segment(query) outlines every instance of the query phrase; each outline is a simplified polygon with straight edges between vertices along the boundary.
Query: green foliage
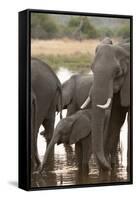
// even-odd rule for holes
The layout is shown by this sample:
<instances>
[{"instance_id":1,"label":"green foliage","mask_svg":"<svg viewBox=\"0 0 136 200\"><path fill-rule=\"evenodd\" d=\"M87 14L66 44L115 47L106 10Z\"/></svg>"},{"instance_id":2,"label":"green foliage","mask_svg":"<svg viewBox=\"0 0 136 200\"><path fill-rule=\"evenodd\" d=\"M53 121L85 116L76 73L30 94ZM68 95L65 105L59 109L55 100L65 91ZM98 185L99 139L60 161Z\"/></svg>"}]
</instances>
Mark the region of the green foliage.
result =
<instances>
[{"instance_id":1,"label":"green foliage","mask_svg":"<svg viewBox=\"0 0 136 200\"><path fill-rule=\"evenodd\" d=\"M67 29L69 32L70 33L74 36L75 39L79 36L83 38L96 38L98 36L97 32L95 28L90 22L89 18L87 17L71 17L73 18L69 18L71 19L69 20Z\"/></svg>"},{"instance_id":2,"label":"green foliage","mask_svg":"<svg viewBox=\"0 0 136 200\"><path fill-rule=\"evenodd\" d=\"M89 71L90 69L90 61L92 61L93 57L93 56L88 53L84 54L80 53L75 53L77 54L63 55L38 55L38 58L49 64L56 72L60 67L65 67L73 71L87 71L85 70Z\"/></svg>"},{"instance_id":3,"label":"green foliage","mask_svg":"<svg viewBox=\"0 0 136 200\"><path fill-rule=\"evenodd\" d=\"M31 36L32 38L45 39L50 39L56 37L58 32L58 28L56 23L54 19L50 16L47 14L43 14L33 13L31 16Z\"/></svg>"},{"instance_id":4,"label":"green foliage","mask_svg":"<svg viewBox=\"0 0 136 200\"><path fill-rule=\"evenodd\" d=\"M87 36L87 38L96 38L98 36L97 31L93 25L92 25L88 19L89 18L85 18L84 23L82 28L83 34L84 32Z\"/></svg>"},{"instance_id":5,"label":"green foliage","mask_svg":"<svg viewBox=\"0 0 136 200\"><path fill-rule=\"evenodd\" d=\"M105 37L113 37L114 35L114 31L110 28L106 27L102 27L98 29L97 28L97 32L99 36L100 37L104 38Z\"/></svg>"},{"instance_id":6,"label":"green foliage","mask_svg":"<svg viewBox=\"0 0 136 200\"><path fill-rule=\"evenodd\" d=\"M100 23L102 24L97 25L96 20L94 24L93 18L92 18L85 16L74 16L70 17L63 21L64 17L67 17L62 15L58 16L61 18L57 18L57 16L52 14L47 14L33 13L31 16L31 37L35 39L47 39L58 38L67 37L76 39L80 40L85 39L103 37L120 37L124 39L130 37L130 27L129 22L125 21L119 22L121 23L116 26L107 25ZM114 24L113 21L112 24Z\"/></svg>"},{"instance_id":7,"label":"green foliage","mask_svg":"<svg viewBox=\"0 0 136 200\"><path fill-rule=\"evenodd\" d=\"M123 39L130 38L130 28L129 24L124 24L126 25L122 25L121 28L118 29L116 34L118 37L122 37Z\"/></svg>"},{"instance_id":8,"label":"green foliage","mask_svg":"<svg viewBox=\"0 0 136 200\"><path fill-rule=\"evenodd\" d=\"M68 23L69 28L70 27L74 27L74 28L78 26L79 26L81 19L80 17L71 17Z\"/></svg>"}]
</instances>

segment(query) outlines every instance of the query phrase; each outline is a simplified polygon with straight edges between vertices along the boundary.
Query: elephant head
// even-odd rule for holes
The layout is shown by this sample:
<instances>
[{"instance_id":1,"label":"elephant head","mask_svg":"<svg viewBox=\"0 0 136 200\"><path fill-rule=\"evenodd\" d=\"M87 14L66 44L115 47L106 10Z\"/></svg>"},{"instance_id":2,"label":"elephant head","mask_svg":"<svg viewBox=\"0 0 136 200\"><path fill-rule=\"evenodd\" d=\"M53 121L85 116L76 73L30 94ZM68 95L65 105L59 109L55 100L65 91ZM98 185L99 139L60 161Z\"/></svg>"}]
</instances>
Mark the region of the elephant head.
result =
<instances>
[{"instance_id":1,"label":"elephant head","mask_svg":"<svg viewBox=\"0 0 136 200\"><path fill-rule=\"evenodd\" d=\"M56 144L58 145L62 143L71 144L77 143L80 140L86 137L90 134L91 130L90 121L89 117L86 115L86 111L78 111L78 112L70 116L63 119L58 123L56 127L52 138L50 144L49 144L42 162L40 169L40 171L42 171L46 162L48 157L51 150L54 146Z\"/></svg>"},{"instance_id":2,"label":"elephant head","mask_svg":"<svg viewBox=\"0 0 136 200\"><path fill-rule=\"evenodd\" d=\"M95 55L97 51L101 45L107 44L111 44L112 46L113 43L111 39L112 38L107 37L106 36L96 48L95 51Z\"/></svg>"},{"instance_id":3,"label":"elephant head","mask_svg":"<svg viewBox=\"0 0 136 200\"><path fill-rule=\"evenodd\" d=\"M113 44L112 40L110 39L112 38L106 37L101 41L101 44Z\"/></svg>"},{"instance_id":4,"label":"elephant head","mask_svg":"<svg viewBox=\"0 0 136 200\"><path fill-rule=\"evenodd\" d=\"M82 110L91 99L92 103L92 140L93 150L96 156L98 162L103 169L110 169L110 166L106 159L105 155L104 154L104 140L103 136L104 128L105 110L111 108L113 94L119 92L120 94L120 102L121 106L129 106L130 102L130 63L129 46L130 44L125 45L125 49L123 46L116 45L102 44L97 49L95 57L93 62L92 69L92 70L94 74L94 79L93 86L89 94L91 94L90 95L82 106Z\"/></svg>"},{"instance_id":5,"label":"elephant head","mask_svg":"<svg viewBox=\"0 0 136 200\"><path fill-rule=\"evenodd\" d=\"M63 105L63 109L66 109L67 107L67 116L69 116L73 114L77 111L80 110L80 107L87 97L89 92L89 90L93 82L93 74L74 74L70 79L63 83L62 87ZM89 109L91 106L91 104L89 104L88 107Z\"/></svg>"}]
</instances>

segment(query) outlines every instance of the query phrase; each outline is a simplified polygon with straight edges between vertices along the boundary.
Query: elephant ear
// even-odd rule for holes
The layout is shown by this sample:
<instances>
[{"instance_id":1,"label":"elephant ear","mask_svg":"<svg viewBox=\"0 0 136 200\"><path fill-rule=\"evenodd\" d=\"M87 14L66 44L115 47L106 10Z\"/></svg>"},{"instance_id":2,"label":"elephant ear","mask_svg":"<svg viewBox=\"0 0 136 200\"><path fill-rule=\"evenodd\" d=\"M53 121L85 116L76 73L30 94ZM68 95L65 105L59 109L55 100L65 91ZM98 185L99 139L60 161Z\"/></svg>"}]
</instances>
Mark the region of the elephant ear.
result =
<instances>
[{"instance_id":1,"label":"elephant ear","mask_svg":"<svg viewBox=\"0 0 136 200\"><path fill-rule=\"evenodd\" d=\"M90 134L91 128L91 122L86 116L82 115L78 117L74 123L72 127L71 134L69 140L69 144L73 144L76 143L83 138L84 138Z\"/></svg>"},{"instance_id":2,"label":"elephant ear","mask_svg":"<svg viewBox=\"0 0 136 200\"><path fill-rule=\"evenodd\" d=\"M99 56L99 50L101 46L102 45L98 45L95 50L95 55L93 61L91 65L91 69L93 73L94 72L95 66Z\"/></svg>"},{"instance_id":3,"label":"elephant ear","mask_svg":"<svg viewBox=\"0 0 136 200\"><path fill-rule=\"evenodd\" d=\"M121 105L124 106L129 106L130 104L130 67L129 67L126 75L124 81L123 85L120 92Z\"/></svg>"},{"instance_id":4,"label":"elephant ear","mask_svg":"<svg viewBox=\"0 0 136 200\"><path fill-rule=\"evenodd\" d=\"M122 71L124 74L124 81L120 91L120 95L121 105L124 106L129 106L130 104L130 52L119 46L116 46L115 48L116 52L116 56L119 61Z\"/></svg>"}]
</instances>

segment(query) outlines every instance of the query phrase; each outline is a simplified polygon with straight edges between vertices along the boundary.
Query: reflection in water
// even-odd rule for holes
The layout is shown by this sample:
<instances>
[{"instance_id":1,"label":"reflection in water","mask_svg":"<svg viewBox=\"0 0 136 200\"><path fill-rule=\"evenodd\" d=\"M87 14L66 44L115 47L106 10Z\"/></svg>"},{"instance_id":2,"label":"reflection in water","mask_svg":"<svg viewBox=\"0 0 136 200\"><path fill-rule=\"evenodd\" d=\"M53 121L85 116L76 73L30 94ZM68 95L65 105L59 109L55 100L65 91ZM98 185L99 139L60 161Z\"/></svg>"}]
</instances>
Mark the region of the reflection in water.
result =
<instances>
[{"instance_id":1,"label":"reflection in water","mask_svg":"<svg viewBox=\"0 0 136 200\"><path fill-rule=\"evenodd\" d=\"M33 175L32 178L32 187L42 187L66 185L85 184L103 183L120 182L125 182L129 180L129 176L127 173L127 122L126 120L121 130L120 138L120 142L118 148L117 163L115 167L111 172L107 172L99 171L94 160L93 155L90 157L89 166L89 174L82 174L82 172L78 169L75 156L75 145L70 146L61 144L57 146L55 144L54 155L50 156L47 163L45 167L46 171L41 175ZM40 135L38 137L38 148L41 161L42 159L46 149L46 143L44 138ZM61 68L58 74L59 78L60 78L61 82L63 82L71 76L73 74L66 69ZM59 120L60 120L58 115L56 115L55 127ZM63 117L67 116L66 115L66 110L63 110ZM39 131L40 133L43 129L43 128L42 126Z\"/></svg>"}]
</instances>

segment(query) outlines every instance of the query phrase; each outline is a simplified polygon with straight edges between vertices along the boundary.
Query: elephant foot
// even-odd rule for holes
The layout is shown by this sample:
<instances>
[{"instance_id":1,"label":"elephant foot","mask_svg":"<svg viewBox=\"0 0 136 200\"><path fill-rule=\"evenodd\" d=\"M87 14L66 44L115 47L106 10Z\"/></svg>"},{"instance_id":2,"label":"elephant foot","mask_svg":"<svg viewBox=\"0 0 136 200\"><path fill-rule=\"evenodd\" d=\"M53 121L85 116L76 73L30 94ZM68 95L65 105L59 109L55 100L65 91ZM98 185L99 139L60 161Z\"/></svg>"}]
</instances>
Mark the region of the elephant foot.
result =
<instances>
[{"instance_id":1,"label":"elephant foot","mask_svg":"<svg viewBox=\"0 0 136 200\"><path fill-rule=\"evenodd\" d=\"M82 173L87 176L89 173L89 167L88 163L84 164L82 166Z\"/></svg>"},{"instance_id":2,"label":"elephant foot","mask_svg":"<svg viewBox=\"0 0 136 200\"><path fill-rule=\"evenodd\" d=\"M80 175L81 176L85 177L88 176L89 172L89 165L87 164L80 164L82 165L78 166L78 171Z\"/></svg>"},{"instance_id":3,"label":"elephant foot","mask_svg":"<svg viewBox=\"0 0 136 200\"><path fill-rule=\"evenodd\" d=\"M44 168L41 164L33 173L33 175L42 175Z\"/></svg>"},{"instance_id":4,"label":"elephant foot","mask_svg":"<svg viewBox=\"0 0 136 200\"><path fill-rule=\"evenodd\" d=\"M34 175L39 175L40 174L38 170L36 170L31 174Z\"/></svg>"},{"instance_id":5,"label":"elephant foot","mask_svg":"<svg viewBox=\"0 0 136 200\"><path fill-rule=\"evenodd\" d=\"M113 154L111 153L107 154L104 154L107 156L105 156L107 161L110 163L111 163L111 168L113 169L117 167L119 162L118 159L118 155L114 153Z\"/></svg>"},{"instance_id":6,"label":"elephant foot","mask_svg":"<svg viewBox=\"0 0 136 200\"><path fill-rule=\"evenodd\" d=\"M99 175L102 177L108 177L111 173L111 171L109 171L103 170L102 167L99 171Z\"/></svg>"},{"instance_id":7,"label":"elephant foot","mask_svg":"<svg viewBox=\"0 0 136 200\"><path fill-rule=\"evenodd\" d=\"M115 168L119 166L119 161L117 153L115 154L111 154L111 164L112 168Z\"/></svg>"},{"instance_id":8,"label":"elephant foot","mask_svg":"<svg viewBox=\"0 0 136 200\"><path fill-rule=\"evenodd\" d=\"M39 159L35 159L37 160L33 163L31 163L31 171L33 175L33 172L37 171L40 165L41 165L41 161L40 163Z\"/></svg>"},{"instance_id":9,"label":"elephant foot","mask_svg":"<svg viewBox=\"0 0 136 200\"><path fill-rule=\"evenodd\" d=\"M111 170L111 166L102 154L100 152L98 155L98 152L96 156L99 166L100 166L102 170Z\"/></svg>"}]
</instances>

